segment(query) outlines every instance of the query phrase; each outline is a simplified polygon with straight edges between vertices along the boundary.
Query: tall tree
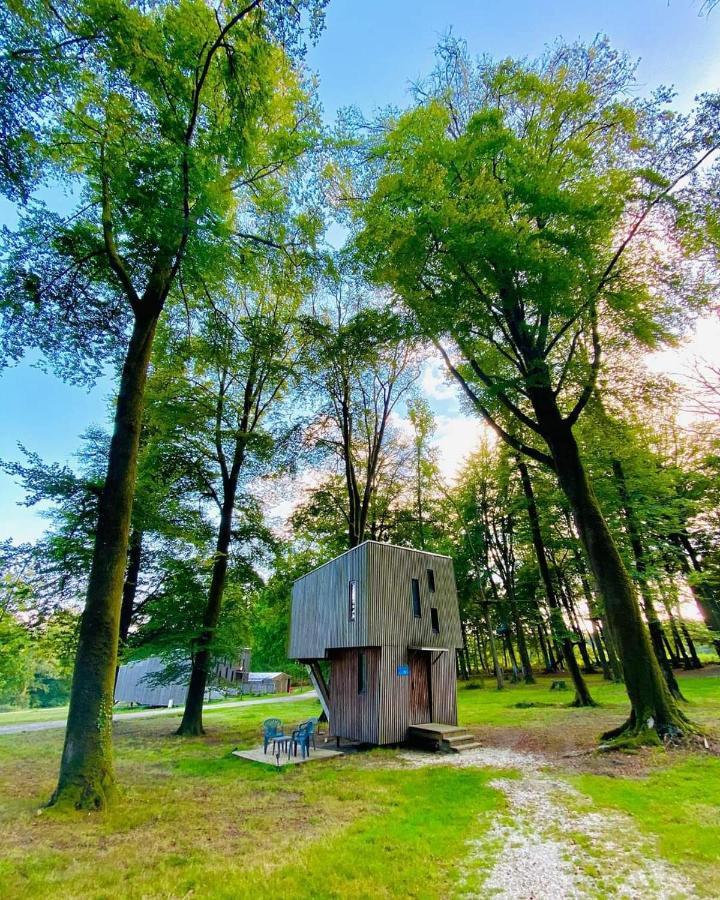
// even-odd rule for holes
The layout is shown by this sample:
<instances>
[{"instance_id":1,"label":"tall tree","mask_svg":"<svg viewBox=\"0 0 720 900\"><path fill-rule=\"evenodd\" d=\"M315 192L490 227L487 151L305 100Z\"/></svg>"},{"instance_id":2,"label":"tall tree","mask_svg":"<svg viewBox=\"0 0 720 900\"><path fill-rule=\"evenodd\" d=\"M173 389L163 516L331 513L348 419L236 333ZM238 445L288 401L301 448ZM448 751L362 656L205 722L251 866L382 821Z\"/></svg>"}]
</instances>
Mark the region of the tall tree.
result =
<instances>
[{"instance_id":1,"label":"tall tree","mask_svg":"<svg viewBox=\"0 0 720 900\"><path fill-rule=\"evenodd\" d=\"M552 636L563 648L563 658L571 674L576 692L575 704L579 706L590 706L595 705L574 654L573 643L569 632L564 623L556 589L549 568L545 545L543 540L538 509L527 464L521 457L517 461L523 489L533 545L550 613L550 620Z\"/></svg>"},{"instance_id":2,"label":"tall tree","mask_svg":"<svg viewBox=\"0 0 720 900\"><path fill-rule=\"evenodd\" d=\"M314 430L317 444L334 458L343 482L343 494L340 506L347 531L347 542L350 549L367 539L375 501L379 498L379 488L394 460L389 448L401 449L392 439L392 418L400 401L407 395L419 374L417 353L413 341L406 339L395 316L369 305L363 309L355 297L347 302L338 283L334 302L317 309L315 317L306 320L306 327L313 340L313 380L321 405Z\"/></svg>"},{"instance_id":3,"label":"tall tree","mask_svg":"<svg viewBox=\"0 0 720 900\"><path fill-rule=\"evenodd\" d=\"M320 25L323 2L224 1L216 10L200 0L139 5L125 0L72 0L56 5L39 0L29 5L11 4L4 14L2 65L15 89L4 121L2 162L19 155L20 165L3 173L14 194L29 197L44 179L72 184L78 205L67 218L31 203L7 242L1 306L4 353L17 358L28 344L42 349L61 373L74 378L100 370L114 353L121 369L114 427L98 515L92 564L81 628L59 781L51 802L91 809L103 807L115 793L111 746L112 702L119 621L147 371L158 320L173 289L193 285L202 270L208 283L221 277L233 260L237 216L249 196L256 197L258 184L305 148L308 136L297 120L302 91L284 48L297 48L302 15L308 11L315 29Z\"/></svg>"},{"instance_id":4,"label":"tall tree","mask_svg":"<svg viewBox=\"0 0 720 900\"><path fill-rule=\"evenodd\" d=\"M682 276L672 205L684 180L718 148L712 102L705 103L693 123L665 113L664 95L633 103L626 98L634 83L633 66L601 40L590 46L559 46L536 64L471 62L463 45L450 41L441 48L441 65L420 92L417 106L389 124L370 152L376 163L368 195L353 202L360 230L355 242L372 278L393 288L415 314L421 328L434 342L468 401L516 451L554 470L569 503L620 653L632 712L626 724L605 737L639 736L653 741L691 728L670 694L653 653L632 582L597 501L573 430L595 390L604 344L609 349L625 335L639 347L654 347L669 337L670 313L681 318L702 293L689 266ZM502 424L508 417L531 436L524 441Z\"/></svg>"},{"instance_id":5,"label":"tall tree","mask_svg":"<svg viewBox=\"0 0 720 900\"><path fill-rule=\"evenodd\" d=\"M210 310L199 310L197 326L188 333L184 315L169 317L158 346L153 377L159 384L151 412L165 423L165 441L175 445L179 453L197 461L199 490L213 505L217 521L206 600L201 627L192 645L192 666L183 718L178 733L186 735L203 734L202 709L213 650L213 641L220 620L234 537L244 536L243 506L249 480L280 465L280 451L293 436L293 417L286 402L289 391L298 376L298 363L302 347L295 318L304 283L298 274L290 293L283 292L283 284L269 279L252 287L231 289L223 296L217 295Z\"/></svg>"}]
</instances>

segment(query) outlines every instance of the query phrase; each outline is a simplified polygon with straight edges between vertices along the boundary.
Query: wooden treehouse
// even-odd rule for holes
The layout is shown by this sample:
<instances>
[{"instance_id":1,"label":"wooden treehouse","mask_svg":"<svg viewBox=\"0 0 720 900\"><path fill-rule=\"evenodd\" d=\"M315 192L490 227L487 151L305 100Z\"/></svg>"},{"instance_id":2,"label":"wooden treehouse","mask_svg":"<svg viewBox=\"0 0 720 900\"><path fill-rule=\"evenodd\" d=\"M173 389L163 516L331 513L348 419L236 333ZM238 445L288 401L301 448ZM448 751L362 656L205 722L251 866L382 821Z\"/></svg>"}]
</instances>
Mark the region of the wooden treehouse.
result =
<instances>
[{"instance_id":1,"label":"wooden treehouse","mask_svg":"<svg viewBox=\"0 0 720 900\"><path fill-rule=\"evenodd\" d=\"M456 681L456 651L462 644L453 562L449 557L368 540L299 579L293 585L289 656L306 664L335 737L382 746L412 740L445 750L458 750L476 746L471 735L457 727Z\"/></svg>"}]
</instances>

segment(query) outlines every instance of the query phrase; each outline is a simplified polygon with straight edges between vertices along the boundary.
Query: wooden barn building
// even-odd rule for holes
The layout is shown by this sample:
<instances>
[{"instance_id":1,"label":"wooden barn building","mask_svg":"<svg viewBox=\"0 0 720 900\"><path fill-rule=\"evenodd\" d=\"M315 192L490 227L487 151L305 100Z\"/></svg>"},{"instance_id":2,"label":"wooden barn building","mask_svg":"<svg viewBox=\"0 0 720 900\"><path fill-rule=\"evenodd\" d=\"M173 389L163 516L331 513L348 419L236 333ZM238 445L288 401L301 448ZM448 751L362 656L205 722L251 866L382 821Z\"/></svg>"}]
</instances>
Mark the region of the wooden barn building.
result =
<instances>
[{"instance_id":1,"label":"wooden barn building","mask_svg":"<svg viewBox=\"0 0 720 900\"><path fill-rule=\"evenodd\" d=\"M414 726L446 725L446 732L457 731L456 686L456 649L462 646L458 605L452 560L448 557L368 540L299 579L293 585L289 656L307 665L329 720L331 733L341 738L381 745L407 741ZM320 660L328 660L328 666L320 666ZM330 672L326 681L322 669Z\"/></svg>"}]
</instances>

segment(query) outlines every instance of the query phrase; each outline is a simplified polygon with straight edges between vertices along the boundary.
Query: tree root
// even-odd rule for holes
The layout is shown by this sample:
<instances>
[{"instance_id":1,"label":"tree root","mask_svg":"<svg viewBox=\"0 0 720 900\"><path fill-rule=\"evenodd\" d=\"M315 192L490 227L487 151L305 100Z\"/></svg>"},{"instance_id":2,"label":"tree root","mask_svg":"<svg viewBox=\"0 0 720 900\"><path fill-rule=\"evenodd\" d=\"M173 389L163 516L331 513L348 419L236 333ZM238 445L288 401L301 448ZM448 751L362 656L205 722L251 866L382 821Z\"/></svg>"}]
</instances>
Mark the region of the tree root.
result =
<instances>
[{"instance_id":1,"label":"tree root","mask_svg":"<svg viewBox=\"0 0 720 900\"><path fill-rule=\"evenodd\" d=\"M58 787L46 805L46 809L62 813L68 811L101 811L110 806L116 795L116 790L114 782L83 781L79 783L71 783Z\"/></svg>"},{"instance_id":2,"label":"tree root","mask_svg":"<svg viewBox=\"0 0 720 900\"><path fill-rule=\"evenodd\" d=\"M701 729L689 720L682 711L678 710L669 722L656 722L652 715L644 716L639 723L634 711L623 725L602 734L600 749L605 751L654 746L682 746L702 734Z\"/></svg>"},{"instance_id":3,"label":"tree root","mask_svg":"<svg viewBox=\"0 0 720 900\"><path fill-rule=\"evenodd\" d=\"M188 737L198 737L206 735L203 727L200 723L184 724L181 723L180 727L176 730L175 734L179 736Z\"/></svg>"},{"instance_id":4,"label":"tree root","mask_svg":"<svg viewBox=\"0 0 720 900\"><path fill-rule=\"evenodd\" d=\"M576 694L574 699L568 706L571 708L587 708L598 707L599 705L595 700L590 697L585 701Z\"/></svg>"}]
</instances>

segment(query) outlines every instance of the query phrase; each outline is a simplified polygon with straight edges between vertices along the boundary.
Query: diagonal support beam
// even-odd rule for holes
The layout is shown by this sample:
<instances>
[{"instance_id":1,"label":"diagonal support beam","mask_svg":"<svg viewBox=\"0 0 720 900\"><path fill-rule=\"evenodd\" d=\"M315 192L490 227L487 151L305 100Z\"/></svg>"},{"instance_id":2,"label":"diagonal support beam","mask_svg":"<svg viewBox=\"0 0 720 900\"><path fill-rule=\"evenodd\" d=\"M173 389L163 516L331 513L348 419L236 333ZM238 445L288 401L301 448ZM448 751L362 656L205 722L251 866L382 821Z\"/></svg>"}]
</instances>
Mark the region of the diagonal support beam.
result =
<instances>
[{"instance_id":1,"label":"diagonal support beam","mask_svg":"<svg viewBox=\"0 0 720 900\"><path fill-rule=\"evenodd\" d=\"M330 709L329 690L321 669L317 660L313 660L306 663L306 667L312 684L316 691L329 724L330 722Z\"/></svg>"}]
</instances>

